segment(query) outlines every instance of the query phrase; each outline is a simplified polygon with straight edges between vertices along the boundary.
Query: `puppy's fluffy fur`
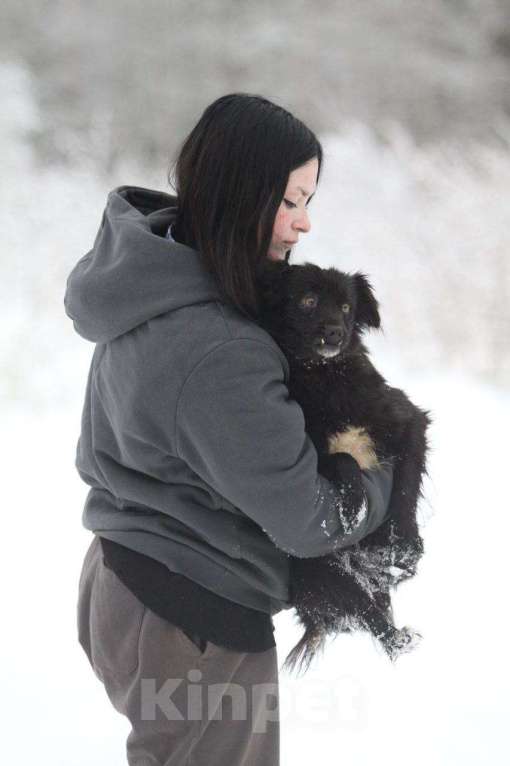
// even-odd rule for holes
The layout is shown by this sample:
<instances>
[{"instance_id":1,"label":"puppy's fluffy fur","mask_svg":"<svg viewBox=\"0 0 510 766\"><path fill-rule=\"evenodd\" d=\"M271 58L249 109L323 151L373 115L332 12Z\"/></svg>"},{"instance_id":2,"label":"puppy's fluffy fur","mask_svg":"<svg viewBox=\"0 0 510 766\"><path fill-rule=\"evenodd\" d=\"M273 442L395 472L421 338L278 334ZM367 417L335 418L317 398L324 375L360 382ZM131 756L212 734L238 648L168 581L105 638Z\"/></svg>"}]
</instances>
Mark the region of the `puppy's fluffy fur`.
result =
<instances>
[{"instance_id":1,"label":"puppy's fluffy fur","mask_svg":"<svg viewBox=\"0 0 510 766\"><path fill-rule=\"evenodd\" d=\"M391 459L394 469L389 518L377 529L359 542L317 558L291 558L291 598L305 633L286 659L285 666L290 670L298 662L307 669L318 648L323 649L326 636L356 630L367 630L378 639L391 660L417 644L421 636L406 626L398 630L393 621L390 591L402 581L413 576L424 550L417 523L416 512L426 468L428 412L414 405L402 390L390 387L372 364L360 337L365 329L380 327L379 306L367 277L359 272L348 274L332 268L323 269L311 263L290 266L285 262L268 261L260 267L258 277L261 305L259 323L270 333L286 355L290 369L289 395L301 405L305 416L306 429L319 454L318 472L345 489L345 453L349 453L364 471ZM351 519L361 512L363 497L351 497Z\"/></svg>"}]
</instances>

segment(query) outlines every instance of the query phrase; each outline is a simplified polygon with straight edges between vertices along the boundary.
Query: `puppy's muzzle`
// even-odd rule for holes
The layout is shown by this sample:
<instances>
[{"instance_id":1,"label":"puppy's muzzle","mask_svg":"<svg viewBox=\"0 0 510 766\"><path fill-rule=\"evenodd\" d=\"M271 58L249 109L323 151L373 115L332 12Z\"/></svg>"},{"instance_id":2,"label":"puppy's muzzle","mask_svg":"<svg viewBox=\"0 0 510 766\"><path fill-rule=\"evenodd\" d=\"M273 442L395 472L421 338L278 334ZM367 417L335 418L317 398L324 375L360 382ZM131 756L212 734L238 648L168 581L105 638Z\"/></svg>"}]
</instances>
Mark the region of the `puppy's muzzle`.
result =
<instances>
[{"instance_id":1,"label":"puppy's muzzle","mask_svg":"<svg viewBox=\"0 0 510 766\"><path fill-rule=\"evenodd\" d=\"M343 326L329 324L331 325L325 325L322 333L316 340L315 345L317 352L322 355L329 356L333 356L339 353L343 344L345 335Z\"/></svg>"}]
</instances>

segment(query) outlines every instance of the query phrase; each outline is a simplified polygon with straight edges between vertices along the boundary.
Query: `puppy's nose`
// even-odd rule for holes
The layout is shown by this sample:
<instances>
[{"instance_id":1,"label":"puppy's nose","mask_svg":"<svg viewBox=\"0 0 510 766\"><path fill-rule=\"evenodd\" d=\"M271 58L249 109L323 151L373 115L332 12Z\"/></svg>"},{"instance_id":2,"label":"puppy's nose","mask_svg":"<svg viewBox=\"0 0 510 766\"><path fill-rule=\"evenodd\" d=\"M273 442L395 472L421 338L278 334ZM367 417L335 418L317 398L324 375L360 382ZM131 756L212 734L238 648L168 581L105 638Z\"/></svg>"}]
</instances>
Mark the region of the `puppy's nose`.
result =
<instances>
[{"instance_id":1,"label":"puppy's nose","mask_svg":"<svg viewBox=\"0 0 510 766\"><path fill-rule=\"evenodd\" d=\"M336 325L330 325L324 325L324 337L327 344L334 345L340 345L343 339L344 334L343 327Z\"/></svg>"}]
</instances>

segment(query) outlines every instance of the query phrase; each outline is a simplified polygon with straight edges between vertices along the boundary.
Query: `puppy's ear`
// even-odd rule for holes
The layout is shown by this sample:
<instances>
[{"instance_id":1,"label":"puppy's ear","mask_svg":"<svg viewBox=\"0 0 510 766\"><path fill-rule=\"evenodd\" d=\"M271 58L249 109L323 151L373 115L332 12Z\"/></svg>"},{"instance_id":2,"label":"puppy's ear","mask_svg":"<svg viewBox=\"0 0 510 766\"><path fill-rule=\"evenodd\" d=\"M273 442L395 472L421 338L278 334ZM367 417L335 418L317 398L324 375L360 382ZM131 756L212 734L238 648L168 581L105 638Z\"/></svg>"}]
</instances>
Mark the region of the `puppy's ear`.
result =
<instances>
[{"instance_id":1,"label":"puppy's ear","mask_svg":"<svg viewBox=\"0 0 510 766\"><path fill-rule=\"evenodd\" d=\"M273 261L267 258L257 266L256 273L256 282L260 298L266 308L271 308L280 305L285 293L284 284L289 272L292 267L285 261Z\"/></svg>"},{"instance_id":2,"label":"puppy's ear","mask_svg":"<svg viewBox=\"0 0 510 766\"><path fill-rule=\"evenodd\" d=\"M381 323L378 309L379 305L374 295L372 287L365 274L356 271L352 276L356 292L357 299L356 322L367 327L379 328Z\"/></svg>"}]
</instances>

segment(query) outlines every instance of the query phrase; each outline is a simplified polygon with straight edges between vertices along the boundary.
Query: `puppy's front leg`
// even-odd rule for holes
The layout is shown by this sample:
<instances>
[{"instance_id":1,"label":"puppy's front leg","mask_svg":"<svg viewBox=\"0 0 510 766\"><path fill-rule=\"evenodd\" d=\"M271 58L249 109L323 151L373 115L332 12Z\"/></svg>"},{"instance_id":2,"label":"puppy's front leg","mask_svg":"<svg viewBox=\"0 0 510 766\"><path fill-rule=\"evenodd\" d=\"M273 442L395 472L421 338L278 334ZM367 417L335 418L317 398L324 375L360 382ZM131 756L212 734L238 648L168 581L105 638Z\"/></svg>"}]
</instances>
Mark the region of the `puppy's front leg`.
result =
<instances>
[{"instance_id":1,"label":"puppy's front leg","mask_svg":"<svg viewBox=\"0 0 510 766\"><path fill-rule=\"evenodd\" d=\"M330 455L339 452L346 452L353 456L358 463L361 469L367 470L379 466L379 462L376 455L373 442L365 429L361 427L349 426L344 432L336 432L328 437L328 450Z\"/></svg>"}]
</instances>

